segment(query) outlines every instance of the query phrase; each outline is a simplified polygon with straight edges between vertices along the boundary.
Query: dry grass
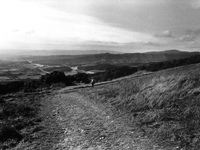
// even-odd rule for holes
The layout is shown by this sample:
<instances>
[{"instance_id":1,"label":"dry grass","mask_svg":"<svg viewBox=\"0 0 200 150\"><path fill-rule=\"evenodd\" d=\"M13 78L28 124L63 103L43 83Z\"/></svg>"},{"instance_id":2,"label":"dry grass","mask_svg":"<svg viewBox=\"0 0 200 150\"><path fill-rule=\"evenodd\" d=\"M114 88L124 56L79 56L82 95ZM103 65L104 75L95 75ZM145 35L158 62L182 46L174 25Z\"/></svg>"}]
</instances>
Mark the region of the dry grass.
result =
<instances>
[{"instance_id":1,"label":"dry grass","mask_svg":"<svg viewBox=\"0 0 200 150\"><path fill-rule=\"evenodd\" d=\"M40 107L40 102L38 99L38 94L37 96L31 95L26 96L22 94L18 93L10 95L5 95L0 97L0 149L8 149L13 147L17 145L20 141L25 140L30 140L30 135L37 131L34 131L37 126L41 120L40 119L37 115Z\"/></svg>"},{"instance_id":2,"label":"dry grass","mask_svg":"<svg viewBox=\"0 0 200 150\"><path fill-rule=\"evenodd\" d=\"M191 65L162 71L149 75L133 79L129 79L108 85L99 86L92 89L83 89L80 93L85 93L98 103L102 103L109 107L119 115L128 115L129 123L137 127L150 139L150 143L164 149L172 149L174 148L179 149L196 150L200 149L200 64L196 65Z\"/></svg>"}]
</instances>

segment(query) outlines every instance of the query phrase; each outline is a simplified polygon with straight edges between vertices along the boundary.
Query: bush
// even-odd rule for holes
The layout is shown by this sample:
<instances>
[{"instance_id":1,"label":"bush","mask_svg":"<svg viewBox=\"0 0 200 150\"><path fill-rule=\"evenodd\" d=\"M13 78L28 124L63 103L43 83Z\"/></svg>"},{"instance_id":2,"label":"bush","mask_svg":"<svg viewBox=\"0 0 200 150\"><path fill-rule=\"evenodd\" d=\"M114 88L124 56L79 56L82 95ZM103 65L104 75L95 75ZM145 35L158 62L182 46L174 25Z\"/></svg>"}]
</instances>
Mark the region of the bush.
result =
<instances>
[{"instance_id":1,"label":"bush","mask_svg":"<svg viewBox=\"0 0 200 150\"><path fill-rule=\"evenodd\" d=\"M64 73L64 72L55 71L49 74L43 75L40 79L41 82L45 84L51 85L53 83L65 82L66 77Z\"/></svg>"},{"instance_id":2,"label":"bush","mask_svg":"<svg viewBox=\"0 0 200 150\"><path fill-rule=\"evenodd\" d=\"M9 82L0 84L0 90L1 88L0 93L0 94L4 94L13 92L17 92L21 90L21 88L22 90L24 86L24 82L22 81L12 81L14 82Z\"/></svg>"},{"instance_id":3,"label":"bush","mask_svg":"<svg viewBox=\"0 0 200 150\"><path fill-rule=\"evenodd\" d=\"M89 75L85 73L79 73L75 75L74 74L74 78L76 82L89 83L90 83Z\"/></svg>"},{"instance_id":4,"label":"bush","mask_svg":"<svg viewBox=\"0 0 200 150\"><path fill-rule=\"evenodd\" d=\"M114 79L125 76L132 74L138 71L137 67L123 66L118 66L120 67L115 67L111 69L106 70L100 78L101 81L105 81Z\"/></svg>"},{"instance_id":5,"label":"bush","mask_svg":"<svg viewBox=\"0 0 200 150\"><path fill-rule=\"evenodd\" d=\"M145 65L139 66L138 68L139 70L154 71L162 70L164 69L176 67L187 65L193 64L200 63L200 55L195 55L187 58L170 61L160 62L149 63Z\"/></svg>"}]
</instances>

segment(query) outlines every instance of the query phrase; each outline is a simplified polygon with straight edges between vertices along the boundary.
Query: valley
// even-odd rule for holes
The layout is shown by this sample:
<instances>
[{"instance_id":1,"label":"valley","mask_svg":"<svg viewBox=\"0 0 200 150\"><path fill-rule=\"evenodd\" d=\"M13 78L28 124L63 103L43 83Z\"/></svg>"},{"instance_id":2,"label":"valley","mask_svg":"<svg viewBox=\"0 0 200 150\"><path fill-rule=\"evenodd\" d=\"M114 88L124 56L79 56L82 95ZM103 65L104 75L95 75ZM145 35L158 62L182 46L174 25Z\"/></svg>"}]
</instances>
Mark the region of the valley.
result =
<instances>
[{"instance_id":1,"label":"valley","mask_svg":"<svg viewBox=\"0 0 200 150\"><path fill-rule=\"evenodd\" d=\"M117 54L106 53L96 54L72 55L37 55L39 56L33 55L13 55L5 56L0 59L1 64L0 65L0 82L5 81L11 81L31 79L39 79L40 76L55 71L60 71L65 73L65 75L73 75L79 73L83 73L92 74L100 72L104 72L105 70L113 68L118 66L122 66L126 65L132 67L136 67L145 64L156 62L170 61L174 60L183 59L200 54L197 52L186 52L174 50L168 50L170 51L152 52L147 53Z\"/></svg>"}]
</instances>

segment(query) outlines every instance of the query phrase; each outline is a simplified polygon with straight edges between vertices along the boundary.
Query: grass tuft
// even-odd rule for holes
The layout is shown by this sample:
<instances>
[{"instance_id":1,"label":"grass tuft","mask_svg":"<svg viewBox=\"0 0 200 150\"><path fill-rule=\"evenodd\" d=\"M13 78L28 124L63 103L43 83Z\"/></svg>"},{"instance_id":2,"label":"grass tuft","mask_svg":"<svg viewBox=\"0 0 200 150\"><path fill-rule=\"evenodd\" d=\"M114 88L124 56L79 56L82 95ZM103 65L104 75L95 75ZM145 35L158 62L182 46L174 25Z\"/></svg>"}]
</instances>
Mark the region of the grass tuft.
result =
<instances>
[{"instance_id":1,"label":"grass tuft","mask_svg":"<svg viewBox=\"0 0 200 150\"><path fill-rule=\"evenodd\" d=\"M11 148L15 146L21 141L31 134L31 128L32 128L40 122L39 117L37 116L39 108L39 102L33 95L29 96L17 95L18 94L10 96L11 95L4 95L4 96L0 98L3 103L1 103L0 108L0 149L7 149Z\"/></svg>"}]
</instances>

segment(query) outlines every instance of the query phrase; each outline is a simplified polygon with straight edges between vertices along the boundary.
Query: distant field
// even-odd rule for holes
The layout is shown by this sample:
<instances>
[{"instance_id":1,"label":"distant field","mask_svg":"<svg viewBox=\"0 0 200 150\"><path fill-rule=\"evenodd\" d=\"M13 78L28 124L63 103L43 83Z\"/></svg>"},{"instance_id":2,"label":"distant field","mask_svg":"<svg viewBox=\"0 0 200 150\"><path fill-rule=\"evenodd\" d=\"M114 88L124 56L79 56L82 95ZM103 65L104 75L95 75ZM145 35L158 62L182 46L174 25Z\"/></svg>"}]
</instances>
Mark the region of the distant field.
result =
<instances>
[{"instance_id":1,"label":"distant field","mask_svg":"<svg viewBox=\"0 0 200 150\"><path fill-rule=\"evenodd\" d=\"M112 108L113 114L119 115L127 115L127 122L132 126L136 126L137 130L140 131L143 137L147 136L150 140L150 143L145 143L147 146L156 145L160 148L171 149L176 146L179 149L196 150L200 149L200 78L200 63L195 65L190 65L182 67L160 71L152 74L141 77L128 79L110 84L99 86L92 89L82 89L81 94L87 95L96 102L105 104L108 107Z\"/></svg>"},{"instance_id":2,"label":"distant field","mask_svg":"<svg viewBox=\"0 0 200 150\"><path fill-rule=\"evenodd\" d=\"M32 79L38 78L44 73L40 68L36 67L32 64L26 61L14 61L12 62L7 62L1 63L0 68L0 81L9 80L15 80L31 78Z\"/></svg>"},{"instance_id":3,"label":"distant field","mask_svg":"<svg viewBox=\"0 0 200 150\"><path fill-rule=\"evenodd\" d=\"M62 60L58 60L54 61L55 60L41 61L43 60L38 61L34 61L34 62L29 60L25 61L21 61L17 60L15 61L6 61L0 64L0 81L10 81L24 79L37 79L41 77L39 76L46 74L46 73L50 73L54 71L59 71L63 72L67 75L71 75L79 73L86 73L90 74L104 71L109 68L116 66L117 65L105 64L90 64L84 65L86 64L80 64L77 66L73 64L74 68L69 65L64 64L66 63L62 63Z\"/></svg>"},{"instance_id":4,"label":"distant field","mask_svg":"<svg viewBox=\"0 0 200 150\"><path fill-rule=\"evenodd\" d=\"M54 66L39 64L32 63L31 61L7 61L0 64L0 81L7 81L24 79L28 79L28 78L32 79L36 79L40 78L40 76L45 74L48 73L55 71L60 71L65 72L67 73L72 71L72 69L70 67L66 66L62 66L54 65Z\"/></svg>"},{"instance_id":5,"label":"distant field","mask_svg":"<svg viewBox=\"0 0 200 150\"><path fill-rule=\"evenodd\" d=\"M65 66L58 66L56 67L47 67L42 70L44 70L48 72L59 71L65 72L69 72L73 70L69 67Z\"/></svg>"},{"instance_id":6,"label":"distant field","mask_svg":"<svg viewBox=\"0 0 200 150\"><path fill-rule=\"evenodd\" d=\"M16 56L16 58L12 57L8 59L4 58L0 58L0 81L27 79L38 79L42 75L55 71L59 71L63 72L67 75L71 75L79 73L86 73L91 74L104 71L110 69L114 68L118 66L122 66L126 65L127 66L136 67L141 66L145 64L149 64L153 62L155 63L169 61L186 58L200 54L197 52L190 53L188 52L184 52L173 50L169 51L157 52L146 53L120 54L113 54L105 53L99 54L77 55L58 55L36 56ZM173 67L174 62L170 64L165 63L164 67L159 67L159 63L156 67L153 63L154 71L168 67ZM146 69L152 68L151 64L149 68L149 66L143 67ZM73 67L77 67L77 69L73 69ZM181 63L182 66L185 63Z\"/></svg>"},{"instance_id":7,"label":"distant field","mask_svg":"<svg viewBox=\"0 0 200 150\"><path fill-rule=\"evenodd\" d=\"M78 69L87 71L94 70L103 70L103 71L107 69L109 69L117 66L118 65L108 64L104 63L106 64L95 64L81 65L78 67Z\"/></svg>"}]
</instances>

